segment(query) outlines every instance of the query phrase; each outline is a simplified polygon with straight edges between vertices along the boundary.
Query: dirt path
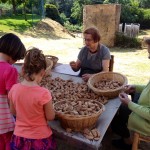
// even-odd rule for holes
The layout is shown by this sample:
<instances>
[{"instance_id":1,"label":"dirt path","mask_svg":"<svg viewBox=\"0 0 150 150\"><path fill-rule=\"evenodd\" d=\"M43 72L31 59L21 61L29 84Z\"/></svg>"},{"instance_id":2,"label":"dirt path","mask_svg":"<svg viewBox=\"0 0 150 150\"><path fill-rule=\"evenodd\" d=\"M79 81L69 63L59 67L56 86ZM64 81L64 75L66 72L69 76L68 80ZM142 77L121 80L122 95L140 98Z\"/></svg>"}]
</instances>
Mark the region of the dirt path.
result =
<instances>
[{"instance_id":1,"label":"dirt path","mask_svg":"<svg viewBox=\"0 0 150 150\"><path fill-rule=\"evenodd\" d=\"M39 38L35 38L28 36L24 36L26 37L21 37L22 42L24 43L27 49L31 47L36 47L42 50L43 50L44 54L56 55L59 59L59 62L63 63L67 63L71 61L72 60L76 60L77 58L78 53L80 49L83 45L83 41L81 37L61 39L54 40L52 39Z\"/></svg>"}]
</instances>

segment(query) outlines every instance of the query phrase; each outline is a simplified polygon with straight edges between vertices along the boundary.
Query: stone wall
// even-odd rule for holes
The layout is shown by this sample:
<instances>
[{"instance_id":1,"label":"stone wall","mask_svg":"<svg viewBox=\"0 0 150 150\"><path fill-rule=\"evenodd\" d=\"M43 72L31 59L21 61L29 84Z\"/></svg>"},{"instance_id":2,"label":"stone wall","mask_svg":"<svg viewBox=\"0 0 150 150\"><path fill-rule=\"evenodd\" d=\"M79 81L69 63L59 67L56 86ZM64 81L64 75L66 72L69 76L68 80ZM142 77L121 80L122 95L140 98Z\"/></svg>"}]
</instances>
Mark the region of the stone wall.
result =
<instances>
[{"instance_id":1,"label":"stone wall","mask_svg":"<svg viewBox=\"0 0 150 150\"><path fill-rule=\"evenodd\" d=\"M83 28L84 30L89 27L94 27L94 26L99 29L101 36L101 42L109 47L113 47L115 43L115 34L119 29L120 17L121 9L121 5L117 4L99 4L95 5L85 5L83 11Z\"/></svg>"}]
</instances>

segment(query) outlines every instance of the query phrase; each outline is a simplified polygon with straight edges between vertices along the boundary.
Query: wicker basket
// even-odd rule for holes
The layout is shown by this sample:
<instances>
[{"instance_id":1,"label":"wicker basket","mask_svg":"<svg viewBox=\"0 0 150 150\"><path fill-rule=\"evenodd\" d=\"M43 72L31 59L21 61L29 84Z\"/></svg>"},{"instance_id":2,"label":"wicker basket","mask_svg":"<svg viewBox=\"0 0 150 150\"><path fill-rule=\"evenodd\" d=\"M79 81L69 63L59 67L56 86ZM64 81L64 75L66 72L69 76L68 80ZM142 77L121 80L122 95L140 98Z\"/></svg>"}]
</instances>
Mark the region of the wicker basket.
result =
<instances>
[{"instance_id":1,"label":"wicker basket","mask_svg":"<svg viewBox=\"0 0 150 150\"><path fill-rule=\"evenodd\" d=\"M102 107L101 108L97 113L90 115L71 115L62 113L55 111L56 115L56 118L60 120L61 126L65 129L69 128L73 130L74 131L84 131L82 130L86 128L90 128L94 127L99 117L105 109L105 106L101 103L94 100L93 99L94 103L98 103L97 104ZM54 104L54 109L55 107L55 106L66 103L65 99L64 101L60 101ZM88 101L90 100L86 100L84 101Z\"/></svg>"},{"instance_id":2,"label":"wicker basket","mask_svg":"<svg viewBox=\"0 0 150 150\"><path fill-rule=\"evenodd\" d=\"M52 60L53 61L53 65L52 68L54 68L58 61L59 60L58 57L50 55L45 55L46 58Z\"/></svg>"},{"instance_id":3,"label":"wicker basket","mask_svg":"<svg viewBox=\"0 0 150 150\"><path fill-rule=\"evenodd\" d=\"M46 58L46 64L47 66L46 71L46 75L50 75L51 70L53 65L53 61L49 59Z\"/></svg>"},{"instance_id":4,"label":"wicker basket","mask_svg":"<svg viewBox=\"0 0 150 150\"><path fill-rule=\"evenodd\" d=\"M107 97L110 99L113 98L118 97L119 93L122 91L124 87L127 83L127 78L123 75L119 73L113 72L101 72L103 73L98 73L90 77L87 84L88 84L88 87L94 92L99 95ZM115 89L103 90L96 88L93 86L95 83L101 81L102 79L106 79L111 80L118 81L123 85Z\"/></svg>"}]
</instances>

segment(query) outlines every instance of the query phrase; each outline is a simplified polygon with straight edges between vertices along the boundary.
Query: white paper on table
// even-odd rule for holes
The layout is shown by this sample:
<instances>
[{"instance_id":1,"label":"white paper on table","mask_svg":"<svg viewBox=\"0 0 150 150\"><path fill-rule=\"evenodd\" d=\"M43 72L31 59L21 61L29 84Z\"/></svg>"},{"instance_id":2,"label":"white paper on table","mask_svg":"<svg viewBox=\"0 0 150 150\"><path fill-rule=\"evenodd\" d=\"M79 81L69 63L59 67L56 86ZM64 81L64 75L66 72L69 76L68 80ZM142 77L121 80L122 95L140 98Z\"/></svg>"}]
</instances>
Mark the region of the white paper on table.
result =
<instances>
[{"instance_id":1,"label":"white paper on table","mask_svg":"<svg viewBox=\"0 0 150 150\"><path fill-rule=\"evenodd\" d=\"M64 64L57 66L52 70L55 72L65 74L76 76L78 76L78 75L80 71L74 72L70 66L69 64Z\"/></svg>"}]
</instances>

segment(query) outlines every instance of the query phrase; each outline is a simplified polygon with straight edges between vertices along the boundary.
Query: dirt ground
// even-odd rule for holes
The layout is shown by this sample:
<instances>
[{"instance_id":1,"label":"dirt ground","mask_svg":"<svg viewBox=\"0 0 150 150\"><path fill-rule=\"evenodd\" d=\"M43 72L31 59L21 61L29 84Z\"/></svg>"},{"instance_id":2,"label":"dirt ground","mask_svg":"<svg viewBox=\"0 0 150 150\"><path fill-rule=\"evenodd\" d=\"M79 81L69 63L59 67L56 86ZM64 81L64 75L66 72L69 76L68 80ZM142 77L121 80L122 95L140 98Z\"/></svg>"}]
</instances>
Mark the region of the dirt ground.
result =
<instances>
[{"instance_id":1,"label":"dirt ground","mask_svg":"<svg viewBox=\"0 0 150 150\"><path fill-rule=\"evenodd\" d=\"M22 36L21 39L23 43L24 43L26 48L28 49L32 47L36 47L42 50L43 50L44 54L48 54L56 56L59 58L59 62L62 63L68 63L73 60L76 60L77 58L78 53L80 49L83 45L83 41L81 37L78 37L74 38L74 37L58 39L54 39L48 38L50 39L44 38L36 38L29 36Z\"/></svg>"}]
</instances>

